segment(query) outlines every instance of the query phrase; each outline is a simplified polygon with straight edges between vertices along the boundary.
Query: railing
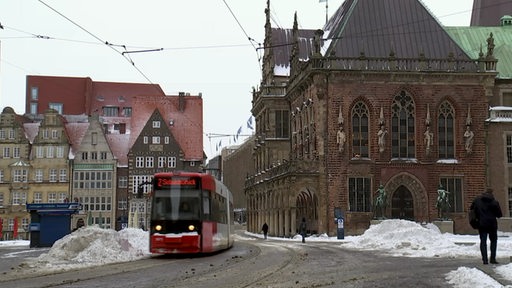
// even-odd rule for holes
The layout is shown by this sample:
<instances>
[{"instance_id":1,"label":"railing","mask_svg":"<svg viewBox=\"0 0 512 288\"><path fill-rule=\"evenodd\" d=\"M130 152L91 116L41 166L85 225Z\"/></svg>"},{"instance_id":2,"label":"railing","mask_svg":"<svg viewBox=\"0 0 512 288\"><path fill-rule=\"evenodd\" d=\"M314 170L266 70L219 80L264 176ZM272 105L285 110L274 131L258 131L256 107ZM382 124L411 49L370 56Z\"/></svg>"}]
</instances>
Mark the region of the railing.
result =
<instances>
[{"instance_id":1,"label":"railing","mask_svg":"<svg viewBox=\"0 0 512 288\"><path fill-rule=\"evenodd\" d=\"M390 57L386 58L364 57L352 57L348 58L332 57L324 58L312 58L303 69L320 69L343 70L387 71L405 71L409 72L420 71L453 72L481 72L483 67L478 64L481 62L475 60L443 59L409 58L396 58Z\"/></svg>"},{"instance_id":2,"label":"railing","mask_svg":"<svg viewBox=\"0 0 512 288\"><path fill-rule=\"evenodd\" d=\"M494 107L490 108L490 117L487 121L494 122L508 122L512 121L512 107L507 107L502 106L498 107Z\"/></svg>"},{"instance_id":3,"label":"railing","mask_svg":"<svg viewBox=\"0 0 512 288\"><path fill-rule=\"evenodd\" d=\"M254 175L247 177L245 183L245 187L250 187L257 184L262 183L287 174L294 173L318 173L318 160L306 160L296 160L286 161L273 166L269 168Z\"/></svg>"}]
</instances>

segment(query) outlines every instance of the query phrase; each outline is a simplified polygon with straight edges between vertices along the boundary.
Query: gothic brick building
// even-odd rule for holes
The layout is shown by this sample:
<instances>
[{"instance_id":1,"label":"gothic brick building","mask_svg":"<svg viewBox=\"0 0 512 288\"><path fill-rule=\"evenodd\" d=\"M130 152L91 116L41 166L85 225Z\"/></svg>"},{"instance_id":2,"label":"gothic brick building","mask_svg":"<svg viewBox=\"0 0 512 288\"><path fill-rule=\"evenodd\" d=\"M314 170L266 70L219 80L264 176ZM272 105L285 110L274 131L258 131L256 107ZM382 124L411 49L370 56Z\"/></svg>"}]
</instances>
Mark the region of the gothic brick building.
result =
<instances>
[{"instance_id":1,"label":"gothic brick building","mask_svg":"<svg viewBox=\"0 0 512 288\"><path fill-rule=\"evenodd\" d=\"M420 1L346 0L321 30L298 29L297 14L292 29L271 28L269 2L266 11L264 54L261 86L253 94L253 114L256 120L257 145L253 155L257 172L246 180L248 231L258 232L263 222L269 223L271 235L288 237L294 235L301 219L306 218L310 233L336 234L335 214L343 214L346 234L359 234L368 228L371 219L377 217L374 205L377 191L381 184L388 197L381 217L406 219L422 222L430 222L442 218L452 219L455 233L471 232L466 217L468 208L473 198L490 185L487 149L489 106L500 87L496 83L498 76L493 34L480 35L473 47L461 47ZM448 191L448 205L439 208L437 198L441 191ZM480 52L476 56L467 50Z\"/></svg>"}]
</instances>

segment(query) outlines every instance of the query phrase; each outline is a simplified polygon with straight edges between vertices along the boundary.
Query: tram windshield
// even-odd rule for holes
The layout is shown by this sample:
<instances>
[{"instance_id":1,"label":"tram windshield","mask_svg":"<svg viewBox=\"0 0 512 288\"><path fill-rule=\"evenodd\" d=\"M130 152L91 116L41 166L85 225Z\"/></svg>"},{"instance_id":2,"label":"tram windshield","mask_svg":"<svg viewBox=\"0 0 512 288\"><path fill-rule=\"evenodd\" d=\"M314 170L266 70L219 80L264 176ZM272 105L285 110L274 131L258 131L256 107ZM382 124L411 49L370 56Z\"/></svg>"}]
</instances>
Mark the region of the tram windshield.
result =
<instances>
[{"instance_id":1,"label":"tram windshield","mask_svg":"<svg viewBox=\"0 0 512 288\"><path fill-rule=\"evenodd\" d=\"M157 220L199 220L201 211L200 207L201 191L197 190L188 189L185 191L178 189L171 189L169 190L159 190L155 191L153 198L152 215L152 219Z\"/></svg>"}]
</instances>

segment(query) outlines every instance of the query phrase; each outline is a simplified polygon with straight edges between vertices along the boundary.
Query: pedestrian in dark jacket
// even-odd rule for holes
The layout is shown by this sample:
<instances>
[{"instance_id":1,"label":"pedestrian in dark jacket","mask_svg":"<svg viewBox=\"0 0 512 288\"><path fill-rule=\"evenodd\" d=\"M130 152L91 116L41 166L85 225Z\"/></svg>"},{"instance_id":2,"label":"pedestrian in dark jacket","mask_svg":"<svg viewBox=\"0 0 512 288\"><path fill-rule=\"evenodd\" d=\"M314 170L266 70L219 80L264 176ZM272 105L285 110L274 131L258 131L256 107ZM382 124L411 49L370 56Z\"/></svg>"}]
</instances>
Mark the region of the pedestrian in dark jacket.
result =
<instances>
[{"instance_id":1,"label":"pedestrian in dark jacket","mask_svg":"<svg viewBox=\"0 0 512 288\"><path fill-rule=\"evenodd\" d=\"M302 237L302 243L305 243L305 238L307 229L306 222L305 218L302 218L302 222L300 224L299 228L299 232Z\"/></svg>"},{"instance_id":2,"label":"pedestrian in dark jacket","mask_svg":"<svg viewBox=\"0 0 512 288\"><path fill-rule=\"evenodd\" d=\"M267 235L269 227L268 226L266 222L265 222L262 227L262 230L264 235L264 239L267 239Z\"/></svg>"},{"instance_id":3,"label":"pedestrian in dark jacket","mask_svg":"<svg viewBox=\"0 0 512 288\"><path fill-rule=\"evenodd\" d=\"M492 188L488 188L483 194L474 199L471 205L470 209L474 209L478 220L478 228L480 239L480 248L483 264L488 264L487 243L487 236L489 236L490 242L490 263L495 264L499 264L496 260L497 238L497 231L498 229L497 218L502 217L502 212L498 201L494 197Z\"/></svg>"}]
</instances>

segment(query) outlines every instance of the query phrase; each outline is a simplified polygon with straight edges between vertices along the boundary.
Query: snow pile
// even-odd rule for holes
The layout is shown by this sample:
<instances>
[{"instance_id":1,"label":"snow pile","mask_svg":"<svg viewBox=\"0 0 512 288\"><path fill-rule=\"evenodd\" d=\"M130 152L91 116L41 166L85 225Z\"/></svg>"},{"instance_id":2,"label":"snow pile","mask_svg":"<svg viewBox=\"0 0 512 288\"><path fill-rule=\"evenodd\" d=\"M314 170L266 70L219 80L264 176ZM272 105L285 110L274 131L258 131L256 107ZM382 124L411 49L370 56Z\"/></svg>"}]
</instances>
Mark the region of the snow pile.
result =
<instances>
[{"instance_id":1,"label":"snow pile","mask_svg":"<svg viewBox=\"0 0 512 288\"><path fill-rule=\"evenodd\" d=\"M459 267L457 270L447 273L446 280L448 280L448 283L453 285L454 288L478 287L495 288L502 288L503 286L495 280L488 276L487 274L476 268Z\"/></svg>"},{"instance_id":2,"label":"snow pile","mask_svg":"<svg viewBox=\"0 0 512 288\"><path fill-rule=\"evenodd\" d=\"M442 234L436 226L432 225L423 226L415 222L404 220L394 219L384 221L377 225L372 225L363 235L355 237L346 237L353 240L343 244L343 247L358 249L373 250L382 250L392 255L398 256L421 257L457 257L461 256L476 257L480 257L479 247L473 243L469 246L462 245L458 245L450 239Z\"/></svg>"},{"instance_id":3,"label":"snow pile","mask_svg":"<svg viewBox=\"0 0 512 288\"><path fill-rule=\"evenodd\" d=\"M140 259L149 256L148 241L148 233L140 229L129 228L119 231L108 229L102 229L97 226L88 226L80 229L56 241L48 253L41 254L40 256L25 263L28 267L46 270L66 269L67 270L82 267L87 267L119 262L125 262Z\"/></svg>"}]
</instances>

